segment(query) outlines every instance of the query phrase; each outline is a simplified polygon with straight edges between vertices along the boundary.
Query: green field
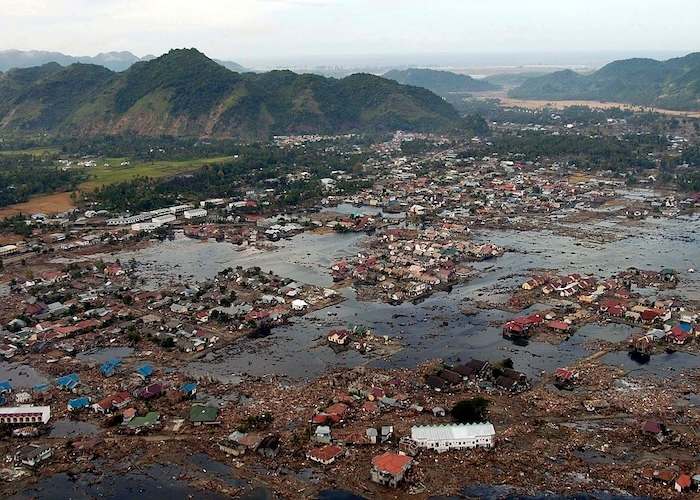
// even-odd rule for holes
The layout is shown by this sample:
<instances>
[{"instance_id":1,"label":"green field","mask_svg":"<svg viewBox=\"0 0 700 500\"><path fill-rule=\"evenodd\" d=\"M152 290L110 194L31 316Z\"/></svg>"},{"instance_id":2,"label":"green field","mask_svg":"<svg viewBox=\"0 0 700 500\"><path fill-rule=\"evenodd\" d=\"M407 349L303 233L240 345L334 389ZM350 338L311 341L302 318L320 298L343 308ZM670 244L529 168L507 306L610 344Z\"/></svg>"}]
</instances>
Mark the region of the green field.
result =
<instances>
[{"instance_id":1,"label":"green field","mask_svg":"<svg viewBox=\"0 0 700 500\"><path fill-rule=\"evenodd\" d=\"M220 164L232 160L232 156L227 156L181 161L160 161L141 163L133 161L127 166L119 166L122 162L128 160L124 158L105 158L97 160L98 166L88 169L89 179L79 187L83 190L92 190L101 186L130 180L136 177L162 178L196 170L205 165Z\"/></svg>"},{"instance_id":2,"label":"green field","mask_svg":"<svg viewBox=\"0 0 700 500\"><path fill-rule=\"evenodd\" d=\"M21 150L0 150L0 156L19 155L35 155L56 154L60 152L59 148L45 147L38 147L36 148L27 149Z\"/></svg>"}]
</instances>

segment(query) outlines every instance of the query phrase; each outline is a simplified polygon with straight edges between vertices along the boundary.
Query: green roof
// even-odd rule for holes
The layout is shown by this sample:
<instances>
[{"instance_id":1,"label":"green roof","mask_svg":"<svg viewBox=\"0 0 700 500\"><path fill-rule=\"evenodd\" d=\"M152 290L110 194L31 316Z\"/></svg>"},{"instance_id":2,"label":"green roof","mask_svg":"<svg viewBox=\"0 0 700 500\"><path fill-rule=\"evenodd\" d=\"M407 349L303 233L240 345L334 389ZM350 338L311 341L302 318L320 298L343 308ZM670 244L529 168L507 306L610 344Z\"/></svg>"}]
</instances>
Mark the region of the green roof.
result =
<instances>
[{"instance_id":1,"label":"green roof","mask_svg":"<svg viewBox=\"0 0 700 500\"><path fill-rule=\"evenodd\" d=\"M150 412L144 416L139 417L135 417L127 423L130 428L136 428L153 426L158 422L159 418L159 413L155 412Z\"/></svg>"},{"instance_id":2,"label":"green roof","mask_svg":"<svg viewBox=\"0 0 700 500\"><path fill-rule=\"evenodd\" d=\"M190 420L195 423L200 422L200 423L207 422L213 422L217 420L219 411L216 407L212 406L200 405L193 405L190 412Z\"/></svg>"}]
</instances>

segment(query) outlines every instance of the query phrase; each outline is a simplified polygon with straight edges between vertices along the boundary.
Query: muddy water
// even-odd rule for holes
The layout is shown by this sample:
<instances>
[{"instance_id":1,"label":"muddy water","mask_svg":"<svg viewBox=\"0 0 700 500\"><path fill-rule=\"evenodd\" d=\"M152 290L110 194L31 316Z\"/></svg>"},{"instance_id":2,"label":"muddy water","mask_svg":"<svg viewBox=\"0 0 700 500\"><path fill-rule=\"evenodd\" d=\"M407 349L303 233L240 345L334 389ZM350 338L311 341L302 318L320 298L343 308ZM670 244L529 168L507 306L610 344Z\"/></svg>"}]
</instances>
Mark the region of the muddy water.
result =
<instances>
[{"instance_id":1,"label":"muddy water","mask_svg":"<svg viewBox=\"0 0 700 500\"><path fill-rule=\"evenodd\" d=\"M25 390L30 389L36 385L41 384L48 383L49 379L39 372L30 366L17 363L13 363L0 361L0 380L8 380L11 384L14 390L22 389Z\"/></svg>"},{"instance_id":2,"label":"muddy water","mask_svg":"<svg viewBox=\"0 0 700 500\"><path fill-rule=\"evenodd\" d=\"M438 293L421 303L393 306L381 303L358 302L352 289L341 290L347 300L338 306L314 313L275 330L273 335L265 339L245 340L210 355L204 363L193 363L192 368L222 376L240 373L259 375L271 373L297 378L313 377L333 367L366 364L389 367L412 367L424 360L438 358L453 361L474 357L493 360L508 357L514 358L516 367L534 376L591 354L587 342L597 340L622 341L636 330L617 325L588 325L559 346L534 341L521 347L501 338L500 325L514 315L497 310L481 310L475 316L465 317L460 310L465 302L473 300L502 300L530 274L529 270L543 268L608 276L630 267L659 270L666 267L678 270L681 284L676 290L658 293L660 297L675 295L700 301L700 273L689 273L687 269L700 267L699 216L675 219L649 219L631 226L623 220L606 220L605 225L615 228L617 240L609 243L597 244L547 232L479 231L473 236L478 240L488 240L512 250L499 259L473 264L479 275L468 283L454 288L451 293ZM200 242L186 239L167 242L128 255L145 264L140 271L147 278L169 278L180 274L196 281L209 278L227 266L257 266L300 281L325 286L332 284L327 269L333 261L356 253L365 235L349 234L303 234L279 243L279 249L273 252L241 253L227 243ZM397 338L406 348L388 359L378 360L350 351L336 355L321 339L330 328L362 323L380 334ZM670 371L700 366L700 356L675 354L653 357L648 364L638 365L623 352L605 357L603 361L662 376ZM580 226L579 231L597 232L600 222ZM657 291L645 289L643 294L653 296Z\"/></svg>"}]
</instances>

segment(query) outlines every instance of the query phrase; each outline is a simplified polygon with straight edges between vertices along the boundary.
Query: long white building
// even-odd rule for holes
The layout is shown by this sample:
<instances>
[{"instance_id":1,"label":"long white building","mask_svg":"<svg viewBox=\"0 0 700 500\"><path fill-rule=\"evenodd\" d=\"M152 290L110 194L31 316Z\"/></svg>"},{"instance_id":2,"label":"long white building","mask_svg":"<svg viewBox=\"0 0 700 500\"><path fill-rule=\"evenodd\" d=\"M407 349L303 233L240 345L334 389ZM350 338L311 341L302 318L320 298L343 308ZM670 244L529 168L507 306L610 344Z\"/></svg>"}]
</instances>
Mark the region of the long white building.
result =
<instances>
[{"instance_id":1,"label":"long white building","mask_svg":"<svg viewBox=\"0 0 700 500\"><path fill-rule=\"evenodd\" d=\"M0 423L5 424L33 424L41 423L45 424L49 421L51 414L51 410L49 406L20 406L18 407L0 407Z\"/></svg>"},{"instance_id":2,"label":"long white building","mask_svg":"<svg viewBox=\"0 0 700 500\"><path fill-rule=\"evenodd\" d=\"M411 430L411 439L420 447L435 450L440 452L457 449L466 449L479 447L490 448L494 446L495 429L491 423L482 423L480 424L457 424L414 426Z\"/></svg>"}]
</instances>

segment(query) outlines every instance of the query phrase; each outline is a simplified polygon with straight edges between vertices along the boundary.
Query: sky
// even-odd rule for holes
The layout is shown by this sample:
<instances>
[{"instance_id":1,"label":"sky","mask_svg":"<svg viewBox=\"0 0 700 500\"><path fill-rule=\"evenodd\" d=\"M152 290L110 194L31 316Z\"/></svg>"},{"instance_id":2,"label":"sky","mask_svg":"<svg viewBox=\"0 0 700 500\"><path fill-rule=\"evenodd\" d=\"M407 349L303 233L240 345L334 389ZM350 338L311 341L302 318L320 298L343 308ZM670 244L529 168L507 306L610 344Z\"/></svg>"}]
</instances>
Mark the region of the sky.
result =
<instances>
[{"instance_id":1,"label":"sky","mask_svg":"<svg viewBox=\"0 0 700 500\"><path fill-rule=\"evenodd\" d=\"M437 55L476 54L610 53L629 56L652 56L665 53L678 54L700 50L700 1L694 0L196 0L0 0L0 49L49 50L75 55L94 55L99 52L128 50L140 56L148 54L160 55L171 48L196 47L211 57L236 61L251 67L280 64L351 64L399 58L430 59Z\"/></svg>"}]
</instances>

